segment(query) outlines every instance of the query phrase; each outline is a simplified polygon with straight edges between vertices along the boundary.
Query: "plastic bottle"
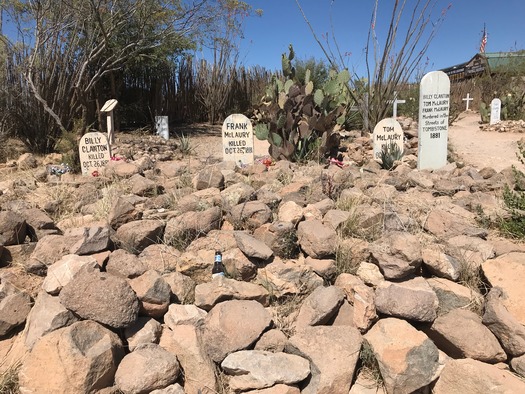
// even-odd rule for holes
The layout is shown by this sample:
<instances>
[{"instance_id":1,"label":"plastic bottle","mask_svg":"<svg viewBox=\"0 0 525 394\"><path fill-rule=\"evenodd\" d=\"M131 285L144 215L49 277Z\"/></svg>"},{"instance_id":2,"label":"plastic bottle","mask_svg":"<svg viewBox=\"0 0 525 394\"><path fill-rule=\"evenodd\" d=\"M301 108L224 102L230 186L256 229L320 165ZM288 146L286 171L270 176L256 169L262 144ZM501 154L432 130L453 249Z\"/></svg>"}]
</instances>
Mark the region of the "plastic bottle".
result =
<instances>
[{"instance_id":1,"label":"plastic bottle","mask_svg":"<svg viewBox=\"0 0 525 394\"><path fill-rule=\"evenodd\" d=\"M212 270L212 278L215 278L220 276L224 276L224 268L222 262L222 254L219 250L215 252L215 257L214 264Z\"/></svg>"}]
</instances>

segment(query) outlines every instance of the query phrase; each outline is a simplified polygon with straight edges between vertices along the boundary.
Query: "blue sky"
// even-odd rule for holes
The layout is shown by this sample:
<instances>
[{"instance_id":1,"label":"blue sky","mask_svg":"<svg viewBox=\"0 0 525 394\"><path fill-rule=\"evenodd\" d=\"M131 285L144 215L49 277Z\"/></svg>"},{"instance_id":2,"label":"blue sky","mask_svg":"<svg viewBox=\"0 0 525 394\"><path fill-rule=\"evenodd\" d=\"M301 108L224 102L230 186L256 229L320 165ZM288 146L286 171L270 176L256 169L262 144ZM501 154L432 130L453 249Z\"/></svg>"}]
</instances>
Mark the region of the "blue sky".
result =
<instances>
[{"instance_id":1,"label":"blue sky","mask_svg":"<svg viewBox=\"0 0 525 394\"><path fill-rule=\"evenodd\" d=\"M441 11L451 5L440 28L427 53L428 61L426 72L443 68L467 61L478 52L485 23L488 35L486 52L495 52L525 49L525 0L505 0L499 2L495 0L438 0L434 19L441 15ZM311 57L322 59L323 55L304 20L294 0L246 0L254 9L261 8L264 12L263 17L251 17L246 20L245 37L241 45L240 60L247 66L259 65L271 70L280 69L281 54L287 51L288 45L292 43L298 58L305 59ZM300 0L301 5L319 35L327 32L331 34L330 13L330 4L333 3L332 12L334 30L342 52L351 54L349 58L349 68L364 72L364 59L363 50L366 44L366 38L371 21L371 11L375 0ZM380 10L375 23L379 37L388 26L389 13L393 0L379 0ZM406 9L411 11L416 0L408 0Z\"/></svg>"}]
</instances>

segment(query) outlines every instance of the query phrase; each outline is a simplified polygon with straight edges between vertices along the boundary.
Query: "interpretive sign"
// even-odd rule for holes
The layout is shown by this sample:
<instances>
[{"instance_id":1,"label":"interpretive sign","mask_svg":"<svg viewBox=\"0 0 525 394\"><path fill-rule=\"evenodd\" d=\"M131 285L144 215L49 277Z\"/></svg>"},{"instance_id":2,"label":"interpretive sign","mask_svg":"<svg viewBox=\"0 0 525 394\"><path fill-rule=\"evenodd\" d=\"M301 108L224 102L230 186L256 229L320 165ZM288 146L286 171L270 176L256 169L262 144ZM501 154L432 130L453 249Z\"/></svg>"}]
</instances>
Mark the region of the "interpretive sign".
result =
<instances>
[{"instance_id":1,"label":"interpretive sign","mask_svg":"<svg viewBox=\"0 0 525 394\"><path fill-rule=\"evenodd\" d=\"M111 158L111 150L107 138L103 133L97 132L90 132L82 135L79 145L79 151L82 174L87 175L96 176L101 169L103 169Z\"/></svg>"},{"instance_id":2,"label":"interpretive sign","mask_svg":"<svg viewBox=\"0 0 525 394\"><path fill-rule=\"evenodd\" d=\"M448 121L449 117L450 93L450 81L448 76L442 71L436 71L426 74L422 79L420 85L419 112L418 145L418 169L439 169L447 164Z\"/></svg>"},{"instance_id":3,"label":"interpretive sign","mask_svg":"<svg viewBox=\"0 0 525 394\"><path fill-rule=\"evenodd\" d=\"M223 155L224 161L233 161L238 165L252 164L254 160L254 150L253 131L251 121L245 116L241 114L232 114L226 118L223 124L222 129Z\"/></svg>"},{"instance_id":4,"label":"interpretive sign","mask_svg":"<svg viewBox=\"0 0 525 394\"><path fill-rule=\"evenodd\" d=\"M491 125L499 123L501 119L501 100L498 98L494 98L491 103L490 123Z\"/></svg>"},{"instance_id":5,"label":"interpretive sign","mask_svg":"<svg viewBox=\"0 0 525 394\"><path fill-rule=\"evenodd\" d=\"M404 151L404 134L401 125L393 118L387 118L380 121L375 127L373 133L373 155L375 160L381 160L381 151L392 143L397 145L401 153Z\"/></svg>"}]
</instances>

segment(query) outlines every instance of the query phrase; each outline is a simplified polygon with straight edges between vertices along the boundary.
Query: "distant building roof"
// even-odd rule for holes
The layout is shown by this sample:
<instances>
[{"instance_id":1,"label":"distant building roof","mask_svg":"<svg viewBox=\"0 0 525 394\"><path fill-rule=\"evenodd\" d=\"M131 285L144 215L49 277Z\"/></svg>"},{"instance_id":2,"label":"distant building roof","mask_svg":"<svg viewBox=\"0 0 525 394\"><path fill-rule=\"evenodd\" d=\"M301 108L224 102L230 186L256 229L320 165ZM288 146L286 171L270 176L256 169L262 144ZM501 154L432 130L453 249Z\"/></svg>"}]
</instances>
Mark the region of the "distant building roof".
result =
<instances>
[{"instance_id":1,"label":"distant building roof","mask_svg":"<svg viewBox=\"0 0 525 394\"><path fill-rule=\"evenodd\" d=\"M476 76L484 73L487 71L491 73L498 72L499 68L504 67L506 71L508 68L513 66L518 67L525 66L525 51L518 51L515 52L478 53L467 62L455 65L441 70L447 74L452 81L457 81Z\"/></svg>"}]
</instances>

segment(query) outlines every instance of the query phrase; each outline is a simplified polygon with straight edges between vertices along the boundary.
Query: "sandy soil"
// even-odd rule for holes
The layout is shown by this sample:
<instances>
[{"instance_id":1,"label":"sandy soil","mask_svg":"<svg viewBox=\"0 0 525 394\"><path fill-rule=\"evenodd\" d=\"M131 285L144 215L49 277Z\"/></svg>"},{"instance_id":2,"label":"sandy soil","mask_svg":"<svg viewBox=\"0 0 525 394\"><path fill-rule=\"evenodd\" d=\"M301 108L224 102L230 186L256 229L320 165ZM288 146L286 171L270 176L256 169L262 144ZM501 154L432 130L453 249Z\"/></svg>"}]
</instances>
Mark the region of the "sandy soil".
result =
<instances>
[{"instance_id":1,"label":"sandy soil","mask_svg":"<svg viewBox=\"0 0 525 394\"><path fill-rule=\"evenodd\" d=\"M525 170L524 166L518 159L516 155L517 149L517 143L521 138L525 137L522 133L509 132L505 133L482 131L479 128L479 123L480 117L478 113L468 111L461 114L459 118L449 129L449 142L452 146L455 153L460 156L463 161L480 169L484 167L491 167L498 171L508 167L514 165L521 169Z\"/></svg>"}]
</instances>

